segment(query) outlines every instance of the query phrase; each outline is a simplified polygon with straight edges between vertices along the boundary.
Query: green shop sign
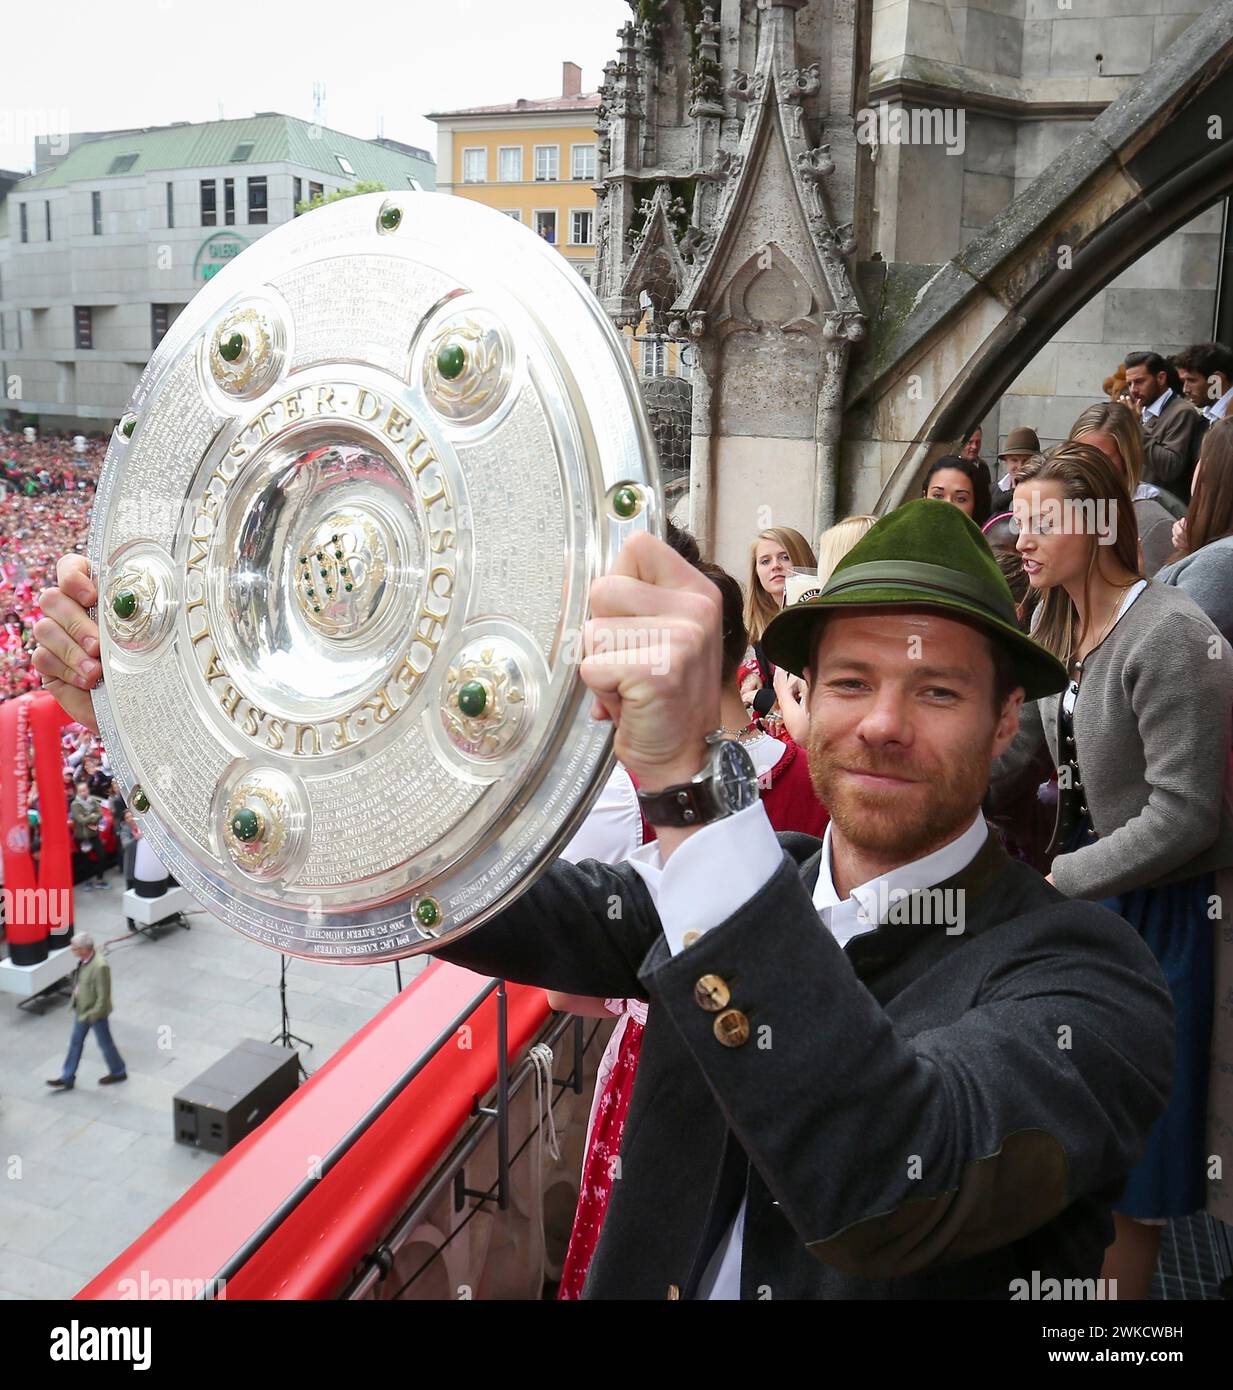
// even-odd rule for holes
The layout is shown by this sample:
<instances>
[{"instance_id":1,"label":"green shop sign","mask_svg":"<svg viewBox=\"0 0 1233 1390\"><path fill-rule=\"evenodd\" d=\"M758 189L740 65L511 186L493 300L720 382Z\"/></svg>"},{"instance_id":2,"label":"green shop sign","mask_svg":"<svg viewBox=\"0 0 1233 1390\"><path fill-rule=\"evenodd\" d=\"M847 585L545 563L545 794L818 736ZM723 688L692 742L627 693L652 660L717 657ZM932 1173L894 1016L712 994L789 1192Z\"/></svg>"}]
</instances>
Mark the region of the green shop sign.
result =
<instances>
[{"instance_id":1,"label":"green shop sign","mask_svg":"<svg viewBox=\"0 0 1233 1390\"><path fill-rule=\"evenodd\" d=\"M208 237L202 244L196 254L194 266L194 280L206 281L210 279L249 244L248 239L235 233L227 233Z\"/></svg>"}]
</instances>

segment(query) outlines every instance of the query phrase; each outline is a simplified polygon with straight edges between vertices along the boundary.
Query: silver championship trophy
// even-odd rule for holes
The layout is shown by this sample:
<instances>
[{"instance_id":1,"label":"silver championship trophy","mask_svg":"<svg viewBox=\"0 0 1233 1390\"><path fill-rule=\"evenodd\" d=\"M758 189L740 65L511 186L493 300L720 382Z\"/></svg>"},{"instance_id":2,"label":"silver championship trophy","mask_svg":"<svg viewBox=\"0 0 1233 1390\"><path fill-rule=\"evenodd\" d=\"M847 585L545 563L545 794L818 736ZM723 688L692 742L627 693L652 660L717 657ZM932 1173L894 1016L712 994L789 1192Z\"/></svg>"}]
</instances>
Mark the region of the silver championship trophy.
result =
<instances>
[{"instance_id":1,"label":"silver championship trophy","mask_svg":"<svg viewBox=\"0 0 1233 1390\"><path fill-rule=\"evenodd\" d=\"M322 207L264 236L203 286L156 349L106 453L89 541L105 680L93 693L98 724L127 800L164 866L204 907L246 936L297 957L373 963L432 950L484 921L530 884L573 833L611 766L611 725L592 719L590 695L577 674L590 585L636 529L661 533L664 511L652 436L626 349L597 302L561 255L523 226L466 198L413 192L356 196Z\"/></svg>"}]
</instances>

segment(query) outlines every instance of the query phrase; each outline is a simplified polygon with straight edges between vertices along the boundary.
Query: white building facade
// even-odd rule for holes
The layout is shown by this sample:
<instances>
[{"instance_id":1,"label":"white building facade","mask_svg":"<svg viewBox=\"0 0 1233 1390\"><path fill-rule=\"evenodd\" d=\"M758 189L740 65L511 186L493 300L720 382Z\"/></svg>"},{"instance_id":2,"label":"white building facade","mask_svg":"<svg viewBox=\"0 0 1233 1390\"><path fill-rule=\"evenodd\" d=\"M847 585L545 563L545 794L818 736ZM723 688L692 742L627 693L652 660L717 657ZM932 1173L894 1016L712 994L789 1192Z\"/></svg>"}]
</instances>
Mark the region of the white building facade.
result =
<instances>
[{"instance_id":1,"label":"white building facade","mask_svg":"<svg viewBox=\"0 0 1233 1390\"><path fill-rule=\"evenodd\" d=\"M243 119L82 138L60 161L15 183L0 204L0 380L10 424L36 422L44 429L109 429L120 415L154 347L202 284L253 241L296 215L296 206L362 181L390 188L434 188L436 171L429 153L389 141L366 141L286 116L271 114Z\"/></svg>"}]
</instances>

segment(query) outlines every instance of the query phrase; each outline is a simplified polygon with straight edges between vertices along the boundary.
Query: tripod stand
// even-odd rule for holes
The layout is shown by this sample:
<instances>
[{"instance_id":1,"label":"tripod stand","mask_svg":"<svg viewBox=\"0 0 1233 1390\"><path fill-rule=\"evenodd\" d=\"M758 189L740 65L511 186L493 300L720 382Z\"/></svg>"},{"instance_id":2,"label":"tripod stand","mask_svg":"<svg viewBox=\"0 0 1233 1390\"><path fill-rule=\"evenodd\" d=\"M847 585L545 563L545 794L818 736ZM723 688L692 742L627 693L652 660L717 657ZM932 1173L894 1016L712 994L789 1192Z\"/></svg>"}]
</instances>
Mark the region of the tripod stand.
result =
<instances>
[{"instance_id":1,"label":"tripod stand","mask_svg":"<svg viewBox=\"0 0 1233 1390\"><path fill-rule=\"evenodd\" d=\"M311 1049L314 1044L290 1032L290 1026L286 993L287 969L287 956L283 954L280 958L280 984L281 1032L270 1040L271 1044L277 1044L290 1049L295 1043ZM297 1052L297 1063L302 1076L306 1081L308 1074Z\"/></svg>"}]
</instances>

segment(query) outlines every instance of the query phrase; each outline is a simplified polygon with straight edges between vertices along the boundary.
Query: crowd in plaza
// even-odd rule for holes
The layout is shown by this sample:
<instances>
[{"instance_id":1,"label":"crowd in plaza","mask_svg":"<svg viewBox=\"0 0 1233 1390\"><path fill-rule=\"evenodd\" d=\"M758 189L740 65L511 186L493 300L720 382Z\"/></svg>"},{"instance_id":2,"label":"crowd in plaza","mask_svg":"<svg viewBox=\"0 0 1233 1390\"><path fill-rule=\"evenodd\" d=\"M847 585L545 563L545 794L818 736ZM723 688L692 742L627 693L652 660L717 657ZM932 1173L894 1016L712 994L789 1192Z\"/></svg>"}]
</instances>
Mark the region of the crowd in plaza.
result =
<instances>
[{"instance_id":1,"label":"crowd in plaza","mask_svg":"<svg viewBox=\"0 0 1233 1390\"><path fill-rule=\"evenodd\" d=\"M48 434L0 428L0 616L0 700L8 700L41 687L41 678L31 662L36 641L32 630L42 614L38 596L55 582L58 556L71 551L84 552L94 501L96 481L106 448L105 438ZM64 810L72 825L74 844L74 877L88 890L107 886L103 874L119 858L133 834L132 820L114 783L101 740L80 724L68 725L62 733ZM42 813L36 785L30 785L28 815L36 854Z\"/></svg>"}]
</instances>

